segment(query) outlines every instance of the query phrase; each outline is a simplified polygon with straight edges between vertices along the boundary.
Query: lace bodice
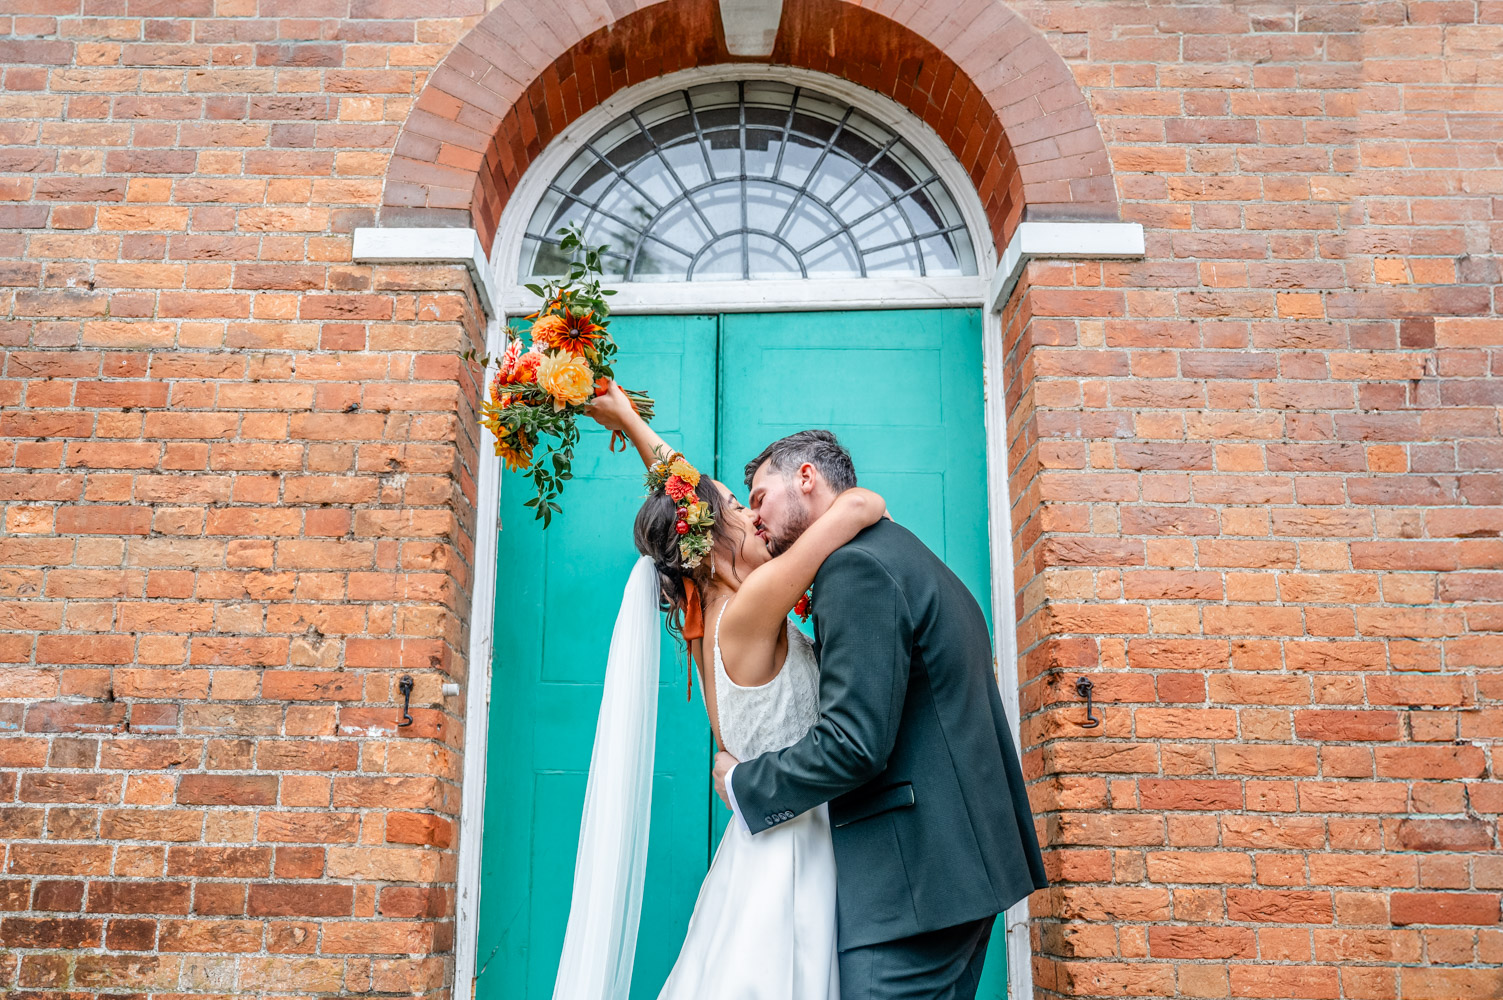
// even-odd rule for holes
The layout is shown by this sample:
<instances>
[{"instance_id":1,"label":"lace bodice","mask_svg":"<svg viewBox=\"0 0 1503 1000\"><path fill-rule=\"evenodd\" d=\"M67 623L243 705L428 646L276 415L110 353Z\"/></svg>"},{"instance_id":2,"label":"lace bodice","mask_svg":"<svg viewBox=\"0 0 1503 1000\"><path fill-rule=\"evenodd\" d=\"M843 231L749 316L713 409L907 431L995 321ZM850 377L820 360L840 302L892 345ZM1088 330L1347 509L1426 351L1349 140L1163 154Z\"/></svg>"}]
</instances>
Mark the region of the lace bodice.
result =
<instances>
[{"instance_id":1,"label":"lace bodice","mask_svg":"<svg viewBox=\"0 0 1503 1000\"><path fill-rule=\"evenodd\" d=\"M715 623L714 660L717 711L721 738L725 749L738 759L744 761L791 745L801 739L818 719L818 668L810 639L789 620L787 657L780 673L764 684L753 687L738 686L726 673L718 639L723 607Z\"/></svg>"}]
</instances>

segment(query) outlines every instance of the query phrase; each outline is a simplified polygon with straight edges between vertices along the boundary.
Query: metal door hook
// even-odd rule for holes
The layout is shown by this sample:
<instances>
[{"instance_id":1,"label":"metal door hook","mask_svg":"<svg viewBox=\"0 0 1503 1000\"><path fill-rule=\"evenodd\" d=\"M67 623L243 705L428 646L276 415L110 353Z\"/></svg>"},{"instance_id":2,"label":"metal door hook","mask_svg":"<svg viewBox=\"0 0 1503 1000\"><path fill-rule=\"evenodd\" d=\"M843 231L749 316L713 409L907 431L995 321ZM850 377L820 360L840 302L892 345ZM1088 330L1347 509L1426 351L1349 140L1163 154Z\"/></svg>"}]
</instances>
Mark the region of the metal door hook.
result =
<instances>
[{"instance_id":1,"label":"metal door hook","mask_svg":"<svg viewBox=\"0 0 1503 1000\"><path fill-rule=\"evenodd\" d=\"M410 697L414 687L413 678L409 675L404 675L399 681L399 689L403 697L403 720L397 724L399 729L413 724L413 719L410 714Z\"/></svg>"},{"instance_id":2,"label":"metal door hook","mask_svg":"<svg viewBox=\"0 0 1503 1000\"><path fill-rule=\"evenodd\" d=\"M1086 707L1087 721L1080 724L1082 728L1095 728L1099 726L1102 720L1093 716L1092 711L1092 699L1093 683L1088 676L1080 676L1075 685L1078 695L1086 701Z\"/></svg>"}]
</instances>

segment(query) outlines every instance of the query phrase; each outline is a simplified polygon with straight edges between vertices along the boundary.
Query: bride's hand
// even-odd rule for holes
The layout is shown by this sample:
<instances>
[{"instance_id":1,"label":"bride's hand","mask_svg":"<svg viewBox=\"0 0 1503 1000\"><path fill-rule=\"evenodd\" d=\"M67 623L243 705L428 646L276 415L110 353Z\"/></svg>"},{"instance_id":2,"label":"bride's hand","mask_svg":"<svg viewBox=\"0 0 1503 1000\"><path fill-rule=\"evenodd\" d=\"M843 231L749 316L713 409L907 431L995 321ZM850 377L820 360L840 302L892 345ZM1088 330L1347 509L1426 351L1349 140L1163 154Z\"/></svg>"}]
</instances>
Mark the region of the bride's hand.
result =
<instances>
[{"instance_id":1,"label":"bride's hand","mask_svg":"<svg viewBox=\"0 0 1503 1000\"><path fill-rule=\"evenodd\" d=\"M634 406L616 381L611 381L607 391L603 394L595 397L587 404L586 413L607 430L625 432L628 420L635 412Z\"/></svg>"}]
</instances>

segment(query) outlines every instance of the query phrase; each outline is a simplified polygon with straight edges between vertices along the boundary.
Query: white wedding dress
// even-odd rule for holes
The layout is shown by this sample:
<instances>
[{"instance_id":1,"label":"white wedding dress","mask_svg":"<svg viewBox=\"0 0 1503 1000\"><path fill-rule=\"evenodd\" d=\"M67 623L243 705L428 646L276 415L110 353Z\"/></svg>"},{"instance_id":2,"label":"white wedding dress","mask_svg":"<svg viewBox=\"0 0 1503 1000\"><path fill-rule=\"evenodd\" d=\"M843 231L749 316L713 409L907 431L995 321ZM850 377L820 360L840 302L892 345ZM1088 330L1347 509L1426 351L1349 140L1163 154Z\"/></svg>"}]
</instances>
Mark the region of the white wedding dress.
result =
<instances>
[{"instance_id":1,"label":"white wedding dress","mask_svg":"<svg viewBox=\"0 0 1503 1000\"><path fill-rule=\"evenodd\" d=\"M697 899L682 949L658 1000L836 1000L839 996L836 938L836 871L827 807L823 805L753 837L735 817L729 821ZM741 761L797 743L818 719L818 669L810 639L789 620L787 658L775 678L755 688L735 684L726 673L718 642L719 621L717 617L714 644L714 677L719 730L725 749Z\"/></svg>"},{"instance_id":2,"label":"white wedding dress","mask_svg":"<svg viewBox=\"0 0 1503 1000\"><path fill-rule=\"evenodd\" d=\"M661 634L659 577L650 557L641 557L629 577L612 636L583 809L568 922L554 985L553 1000L626 1000L630 995L648 848ZM660 994L660 1000L839 1000L836 942L836 870L826 805L752 837L732 818L701 889L678 960ZM770 682L753 688L735 685L726 674L719 649L717 619L714 662L719 728L726 749L742 761L796 743L818 719L818 669L810 640L789 621L786 664Z\"/></svg>"}]
</instances>

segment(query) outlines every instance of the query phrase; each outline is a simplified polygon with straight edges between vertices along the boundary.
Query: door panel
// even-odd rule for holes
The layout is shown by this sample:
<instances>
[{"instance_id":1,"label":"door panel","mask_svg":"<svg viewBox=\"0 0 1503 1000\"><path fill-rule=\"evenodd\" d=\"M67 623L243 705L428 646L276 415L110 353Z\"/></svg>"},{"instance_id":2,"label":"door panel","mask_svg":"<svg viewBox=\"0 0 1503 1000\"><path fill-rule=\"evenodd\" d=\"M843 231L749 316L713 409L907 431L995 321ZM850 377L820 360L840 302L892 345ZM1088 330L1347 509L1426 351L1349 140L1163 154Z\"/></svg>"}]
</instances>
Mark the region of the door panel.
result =
<instances>
[{"instance_id":1,"label":"door panel","mask_svg":"<svg viewBox=\"0 0 1503 1000\"><path fill-rule=\"evenodd\" d=\"M990 565L988 544L981 313L957 309L725 315L721 323L721 382L719 412L720 477L745 498L742 466L776 438L808 427L832 430L851 453L860 483L884 495L894 518L912 530L956 572L979 602L990 624ZM1006 950L999 924L990 946L979 998L1006 1000ZM731 815L716 799L716 833Z\"/></svg>"},{"instance_id":2,"label":"door panel","mask_svg":"<svg viewBox=\"0 0 1503 1000\"><path fill-rule=\"evenodd\" d=\"M912 530L960 576L990 616L990 590L982 387L981 318L978 311L937 309L788 314L732 314L722 318L720 433L721 477L745 497L742 465L775 439L803 428L832 430L851 453L860 484L884 494L894 518Z\"/></svg>"},{"instance_id":3,"label":"door panel","mask_svg":"<svg viewBox=\"0 0 1503 1000\"><path fill-rule=\"evenodd\" d=\"M642 468L633 451L610 453L605 433L586 421L563 502L564 512L545 533L525 506L531 482L518 473L503 476L479 928L477 998L548 998L567 921L583 798L610 636L624 585L635 558L632 522L642 499ZM653 998L677 954L698 889L708 867L711 740L701 701L685 702L685 668L679 645L663 634L651 841L633 997ZM656 429L671 443L692 455L713 454L716 316L617 317L611 327L620 347L619 368L627 384L650 391L657 401Z\"/></svg>"}]
</instances>

